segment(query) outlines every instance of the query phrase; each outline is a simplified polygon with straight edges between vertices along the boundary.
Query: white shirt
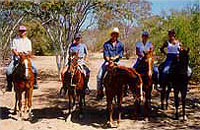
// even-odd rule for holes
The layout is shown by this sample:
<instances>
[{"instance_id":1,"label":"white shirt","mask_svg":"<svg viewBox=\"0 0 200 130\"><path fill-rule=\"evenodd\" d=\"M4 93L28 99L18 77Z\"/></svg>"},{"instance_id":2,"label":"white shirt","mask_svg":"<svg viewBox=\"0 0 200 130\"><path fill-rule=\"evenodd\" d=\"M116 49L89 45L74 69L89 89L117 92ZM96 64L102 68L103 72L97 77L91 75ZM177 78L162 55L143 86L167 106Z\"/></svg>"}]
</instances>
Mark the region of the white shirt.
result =
<instances>
[{"instance_id":1,"label":"white shirt","mask_svg":"<svg viewBox=\"0 0 200 130\"><path fill-rule=\"evenodd\" d=\"M140 49L139 50L139 52L137 52L141 55L144 55L143 52L147 52L151 50L153 50L153 46L151 42L148 42L144 45L142 42L142 41L136 43L136 48Z\"/></svg>"},{"instance_id":2,"label":"white shirt","mask_svg":"<svg viewBox=\"0 0 200 130\"><path fill-rule=\"evenodd\" d=\"M178 42L175 44L171 44L168 40L168 45L167 50L168 48L168 54L179 54L179 50L177 49L180 49L180 43Z\"/></svg>"},{"instance_id":3,"label":"white shirt","mask_svg":"<svg viewBox=\"0 0 200 130\"><path fill-rule=\"evenodd\" d=\"M32 47L31 42L27 37L23 38L17 37L16 38L15 37L11 43L11 49L13 49L17 51L18 52L22 52L27 53L28 51L32 51Z\"/></svg>"}]
</instances>

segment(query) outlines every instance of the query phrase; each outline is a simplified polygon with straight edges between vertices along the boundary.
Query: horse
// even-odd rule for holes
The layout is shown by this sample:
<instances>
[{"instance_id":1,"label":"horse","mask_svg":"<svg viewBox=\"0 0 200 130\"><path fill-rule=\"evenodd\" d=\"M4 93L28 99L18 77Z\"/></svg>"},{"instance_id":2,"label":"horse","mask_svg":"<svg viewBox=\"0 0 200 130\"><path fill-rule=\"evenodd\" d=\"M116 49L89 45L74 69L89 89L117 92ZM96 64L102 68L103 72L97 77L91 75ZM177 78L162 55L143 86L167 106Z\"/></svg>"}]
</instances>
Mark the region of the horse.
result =
<instances>
[{"instance_id":1,"label":"horse","mask_svg":"<svg viewBox=\"0 0 200 130\"><path fill-rule=\"evenodd\" d=\"M144 55L139 63L137 68L136 69L137 72L142 76L143 84L143 91L145 92L145 96L144 111L144 116L145 120L150 120L150 113L149 115L151 101L151 97L152 85L153 81L152 80L153 64L153 52L151 51L149 52L144 52L143 51Z\"/></svg>"},{"instance_id":2,"label":"horse","mask_svg":"<svg viewBox=\"0 0 200 130\"><path fill-rule=\"evenodd\" d=\"M183 116L183 120L187 120L187 118L185 114L185 103L187 92L187 88L189 79L187 71L188 71L189 55L189 49L179 49L179 56L173 59L171 67L169 71L170 72L166 77L165 79L160 78L160 84L162 89L161 94L161 108L164 109L164 99L166 95L166 109L168 108L168 104L169 94L171 92L171 88L175 89L174 90L174 99L176 111L175 115L175 119L179 120L178 112L179 100L178 95L180 91L181 95L182 105ZM166 88L168 85L168 89L166 93Z\"/></svg>"},{"instance_id":3,"label":"horse","mask_svg":"<svg viewBox=\"0 0 200 130\"><path fill-rule=\"evenodd\" d=\"M112 101L115 96L117 96L118 112L118 116L117 125L118 127L121 119L121 113L122 107L121 109L123 95L124 93L125 85L129 85L129 89L131 90L133 94L136 98L136 110L138 110L138 104L143 100L142 89L142 79L139 74L134 70L136 69L121 66L113 65L109 65L107 69L107 71L103 80L103 84L105 88L106 93L107 105L107 109L109 113L109 119L108 123L110 126L111 127L115 127L114 123L113 125L113 120L112 116L113 112L113 108Z\"/></svg>"},{"instance_id":4,"label":"horse","mask_svg":"<svg viewBox=\"0 0 200 130\"><path fill-rule=\"evenodd\" d=\"M25 102L24 109L25 115L27 112L27 107L28 105L28 110L29 118L31 118L31 114L32 100L33 87L34 79L34 75L32 69L30 57L29 55L20 54L19 57L20 57L17 65L12 75L13 79L15 94L15 103L14 114L17 114L17 102L18 104L19 112L18 114L20 119L18 120L21 120L22 116L22 109L21 111L22 105L22 93L25 92Z\"/></svg>"},{"instance_id":5,"label":"horse","mask_svg":"<svg viewBox=\"0 0 200 130\"><path fill-rule=\"evenodd\" d=\"M64 75L63 84L63 88L68 92L69 104L69 116L67 117L65 117L65 121L70 121L71 119L71 112L74 111L76 106L75 107L76 99L80 100L79 101L80 114L79 116L81 119L83 112L83 103L85 106L85 90L86 88L84 83L85 77L83 73L81 71L79 67L78 60L78 53L72 53L69 57L68 62L68 66L67 70Z\"/></svg>"}]
</instances>

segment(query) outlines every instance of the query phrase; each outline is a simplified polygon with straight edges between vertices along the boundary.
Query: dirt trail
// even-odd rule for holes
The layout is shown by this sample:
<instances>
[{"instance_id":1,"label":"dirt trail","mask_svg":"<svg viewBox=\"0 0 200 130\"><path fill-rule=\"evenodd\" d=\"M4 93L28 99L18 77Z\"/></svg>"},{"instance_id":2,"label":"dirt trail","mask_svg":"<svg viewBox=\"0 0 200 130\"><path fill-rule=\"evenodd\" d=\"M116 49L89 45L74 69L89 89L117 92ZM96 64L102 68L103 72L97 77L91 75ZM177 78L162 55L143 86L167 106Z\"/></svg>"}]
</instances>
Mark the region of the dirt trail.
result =
<instances>
[{"instance_id":1,"label":"dirt trail","mask_svg":"<svg viewBox=\"0 0 200 130\"><path fill-rule=\"evenodd\" d=\"M67 98L58 98L58 92L61 85L59 81L58 81L56 64L55 63L55 57L38 57L34 58L35 63L40 72L39 87L41 87L37 90L34 90L33 95L33 119L30 121L17 121L16 118L18 116L12 114L14 106L14 92L3 93L3 88L5 84L5 75L0 75L0 94L0 130L50 130L77 129L106 129L106 102L105 98L101 101L96 101L96 77L98 70L103 62L101 54L91 54L90 59L89 66L91 70L90 87L92 91L86 98L86 106L84 112L84 117L81 121L78 117L78 113L76 110L72 115L72 123L66 123L63 118L67 110ZM171 94L170 100L169 110L164 111L160 110L160 96L158 92L154 91L153 94L151 117L152 117L150 122L145 122L142 120L137 121L133 119L134 108L133 105L131 95L123 99L122 120L118 129L124 130L122 129L200 129L200 90L198 89L200 86L190 86L192 89L188 93L187 97L186 112L188 116L188 121L184 122L174 120L173 94ZM131 66L133 62L130 60L122 60L127 66Z\"/></svg>"}]
</instances>

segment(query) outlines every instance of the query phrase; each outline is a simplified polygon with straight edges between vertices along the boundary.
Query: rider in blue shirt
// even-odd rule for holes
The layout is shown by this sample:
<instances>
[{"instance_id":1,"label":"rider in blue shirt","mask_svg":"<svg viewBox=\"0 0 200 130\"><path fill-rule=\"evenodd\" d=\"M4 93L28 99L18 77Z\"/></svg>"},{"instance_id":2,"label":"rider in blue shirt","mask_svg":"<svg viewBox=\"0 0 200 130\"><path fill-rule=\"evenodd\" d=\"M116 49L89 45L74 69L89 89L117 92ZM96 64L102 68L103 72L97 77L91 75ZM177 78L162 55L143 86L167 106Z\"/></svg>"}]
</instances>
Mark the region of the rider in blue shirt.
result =
<instances>
[{"instance_id":1,"label":"rider in blue shirt","mask_svg":"<svg viewBox=\"0 0 200 130\"><path fill-rule=\"evenodd\" d=\"M85 63L87 60L88 53L87 48L85 45L86 44L81 43L81 39L82 37L80 33L77 33L75 36L74 42L70 44L69 45L67 51L68 56L73 53L78 53L78 64L82 73L83 73L85 77L84 79L84 83L86 88L86 92L88 93L90 91L88 85L88 83L90 75L90 71L88 67L87 67ZM63 78L65 72L67 71L68 65L68 58L67 56L66 61L65 65L66 65L63 69L62 67L61 74Z\"/></svg>"},{"instance_id":2,"label":"rider in blue shirt","mask_svg":"<svg viewBox=\"0 0 200 130\"><path fill-rule=\"evenodd\" d=\"M97 99L102 99L104 95L103 93L102 80L106 71L106 68L108 64L113 62L117 64L120 64L120 58L124 57L123 56L124 50L124 44L118 40L119 35L120 33L118 28L114 28L111 33L111 39L104 43L104 53L103 51L104 60L105 60L100 69L97 76Z\"/></svg>"}]
</instances>

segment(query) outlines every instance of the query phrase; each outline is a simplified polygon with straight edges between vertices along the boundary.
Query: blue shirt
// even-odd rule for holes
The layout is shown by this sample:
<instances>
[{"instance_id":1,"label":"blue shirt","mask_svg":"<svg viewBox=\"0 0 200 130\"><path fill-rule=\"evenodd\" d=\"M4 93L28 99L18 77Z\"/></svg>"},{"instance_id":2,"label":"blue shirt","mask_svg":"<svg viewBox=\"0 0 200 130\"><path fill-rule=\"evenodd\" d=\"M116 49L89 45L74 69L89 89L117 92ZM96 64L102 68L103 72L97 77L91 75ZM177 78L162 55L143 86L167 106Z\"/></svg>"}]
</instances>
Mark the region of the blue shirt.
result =
<instances>
[{"instance_id":1,"label":"blue shirt","mask_svg":"<svg viewBox=\"0 0 200 130\"><path fill-rule=\"evenodd\" d=\"M114 47L112 44L111 40L110 40L104 43L104 57L111 57L109 58L113 57L118 56L121 58L123 57L124 51L124 44L118 40L116 45Z\"/></svg>"},{"instance_id":2,"label":"blue shirt","mask_svg":"<svg viewBox=\"0 0 200 130\"><path fill-rule=\"evenodd\" d=\"M72 43L69 47L69 54L74 53L78 53L78 57L80 58L84 58L87 53L88 53L87 50L86 46L85 45L80 43L80 44L77 45Z\"/></svg>"}]
</instances>

